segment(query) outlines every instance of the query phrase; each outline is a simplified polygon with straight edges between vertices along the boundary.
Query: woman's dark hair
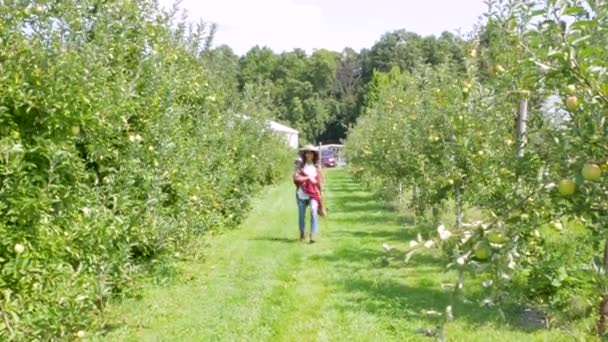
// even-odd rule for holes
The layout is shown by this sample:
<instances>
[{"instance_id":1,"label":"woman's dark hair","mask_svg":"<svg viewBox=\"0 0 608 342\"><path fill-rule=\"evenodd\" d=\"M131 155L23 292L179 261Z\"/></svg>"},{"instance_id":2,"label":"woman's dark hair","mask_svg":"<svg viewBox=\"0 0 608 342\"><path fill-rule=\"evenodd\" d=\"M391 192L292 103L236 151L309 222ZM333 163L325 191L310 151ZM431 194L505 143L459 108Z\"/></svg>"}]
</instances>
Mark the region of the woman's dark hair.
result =
<instances>
[{"instance_id":1,"label":"woman's dark hair","mask_svg":"<svg viewBox=\"0 0 608 342\"><path fill-rule=\"evenodd\" d=\"M305 154L308 152L313 153L313 164L317 167L321 166L320 165L320 156L319 152L313 151L304 151L300 152L300 158L298 168L298 170L303 168L306 163L306 158Z\"/></svg>"}]
</instances>

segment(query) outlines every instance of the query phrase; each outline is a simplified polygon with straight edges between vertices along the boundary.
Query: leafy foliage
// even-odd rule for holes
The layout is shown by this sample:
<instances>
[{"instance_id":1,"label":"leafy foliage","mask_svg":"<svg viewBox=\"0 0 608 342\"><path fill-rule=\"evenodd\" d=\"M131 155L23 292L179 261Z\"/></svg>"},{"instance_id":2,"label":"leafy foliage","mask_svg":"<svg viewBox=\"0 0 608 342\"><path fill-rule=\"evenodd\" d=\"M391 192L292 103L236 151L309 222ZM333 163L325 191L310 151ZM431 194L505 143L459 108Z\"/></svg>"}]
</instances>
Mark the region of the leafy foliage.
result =
<instances>
[{"instance_id":1,"label":"leafy foliage","mask_svg":"<svg viewBox=\"0 0 608 342\"><path fill-rule=\"evenodd\" d=\"M500 303L516 296L517 284L513 279L523 279L527 290L534 292L537 303L549 303L557 310L563 310L574 297L593 303L592 287L606 300L605 260L597 256L591 264L592 255L601 251L605 242L606 184L601 172L606 160L605 132L606 88L605 49L607 5L602 2L559 1L507 2L490 1L485 25L461 46L466 68L464 74L457 63L441 64L435 67L417 67L411 62L404 72L376 73L371 80L363 114L348 135L347 152L353 172L361 178L390 187L404 186L415 190L412 204L422 219L427 211L438 213L440 208L455 202L455 222L445 222L436 215L433 222L440 227L425 239L412 241L408 259L417 249L441 246L460 275L455 288L462 288L465 273L472 273L489 288L484 304ZM522 108L527 108L527 132L518 137L518 112L523 114ZM469 223L464 214L469 207L482 211L483 220ZM550 239L551 234L544 227L562 230L568 239ZM563 185L571 181L575 189L573 194ZM600 319L599 333L605 332ZM548 103L557 96L558 104ZM378 58L388 54L371 55Z\"/></svg>"},{"instance_id":2,"label":"leafy foliage","mask_svg":"<svg viewBox=\"0 0 608 342\"><path fill-rule=\"evenodd\" d=\"M213 28L203 24L194 27L175 21L172 13L162 12L154 1L89 1L76 3L62 1L8 2L0 6L0 217L0 339L72 338L91 323L111 296L128 294L135 276L143 269L182 247L196 234L234 226L241 221L252 196L260 186L277 180L288 155L259 119L243 120L231 113L246 105L237 101L235 59L228 49L209 49ZM252 95L247 101L256 103L257 97Z\"/></svg>"},{"instance_id":3,"label":"leafy foliage","mask_svg":"<svg viewBox=\"0 0 608 342\"><path fill-rule=\"evenodd\" d=\"M354 124L363 109L363 105L374 71L387 72L394 68L404 71L423 65L439 65L451 63L462 73L464 69L464 59L461 49L462 39L446 32L437 38L433 36L424 37L402 30L384 34L374 46L359 53L350 48L345 48L341 53L320 49L309 55L299 49L277 55L268 48L255 46L240 60L240 85L264 83L271 84L272 92L277 111L277 118L299 129L303 141L314 142L318 141L339 143L345 137L349 127Z\"/></svg>"}]
</instances>

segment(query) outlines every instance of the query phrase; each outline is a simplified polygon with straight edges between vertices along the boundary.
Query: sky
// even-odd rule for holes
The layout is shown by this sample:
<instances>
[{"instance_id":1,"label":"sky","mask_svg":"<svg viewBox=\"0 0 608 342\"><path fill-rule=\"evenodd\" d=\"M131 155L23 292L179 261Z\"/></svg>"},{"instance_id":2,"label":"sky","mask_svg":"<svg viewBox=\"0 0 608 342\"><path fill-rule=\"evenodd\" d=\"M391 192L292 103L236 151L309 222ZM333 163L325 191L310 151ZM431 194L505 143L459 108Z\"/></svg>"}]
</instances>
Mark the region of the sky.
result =
<instances>
[{"instance_id":1,"label":"sky","mask_svg":"<svg viewBox=\"0 0 608 342\"><path fill-rule=\"evenodd\" d=\"M290 51L296 48L301 48L309 52L322 48L340 51L346 46L358 50L371 47L384 33L398 29L403 29L423 35L440 34L444 31L456 32L459 28L464 33L471 31L486 8L483 0L296 0L182 0L179 7L188 11L188 20L196 22L200 20L217 23L218 29L215 38L215 45L228 44L237 54L242 55L255 45L267 46L278 52ZM175 0L159 0L164 5L172 5Z\"/></svg>"}]
</instances>

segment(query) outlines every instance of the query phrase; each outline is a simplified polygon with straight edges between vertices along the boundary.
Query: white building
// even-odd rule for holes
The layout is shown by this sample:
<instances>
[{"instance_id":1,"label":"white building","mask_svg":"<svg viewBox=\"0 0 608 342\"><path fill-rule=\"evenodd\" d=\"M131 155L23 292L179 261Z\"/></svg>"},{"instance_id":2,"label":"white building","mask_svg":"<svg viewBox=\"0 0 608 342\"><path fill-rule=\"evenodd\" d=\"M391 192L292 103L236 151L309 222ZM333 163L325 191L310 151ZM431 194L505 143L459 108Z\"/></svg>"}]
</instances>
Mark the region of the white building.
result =
<instances>
[{"instance_id":1,"label":"white building","mask_svg":"<svg viewBox=\"0 0 608 342\"><path fill-rule=\"evenodd\" d=\"M267 120L267 124L270 129L286 139L287 143L290 148L297 149L299 145L299 131L292 128L271 120Z\"/></svg>"},{"instance_id":2,"label":"white building","mask_svg":"<svg viewBox=\"0 0 608 342\"><path fill-rule=\"evenodd\" d=\"M284 138L288 146L293 149L297 149L299 145L299 131L292 128L271 120L266 120L265 123L268 129L272 131L279 136ZM247 115L240 114L236 114L236 117L246 120L249 120L251 117Z\"/></svg>"}]
</instances>

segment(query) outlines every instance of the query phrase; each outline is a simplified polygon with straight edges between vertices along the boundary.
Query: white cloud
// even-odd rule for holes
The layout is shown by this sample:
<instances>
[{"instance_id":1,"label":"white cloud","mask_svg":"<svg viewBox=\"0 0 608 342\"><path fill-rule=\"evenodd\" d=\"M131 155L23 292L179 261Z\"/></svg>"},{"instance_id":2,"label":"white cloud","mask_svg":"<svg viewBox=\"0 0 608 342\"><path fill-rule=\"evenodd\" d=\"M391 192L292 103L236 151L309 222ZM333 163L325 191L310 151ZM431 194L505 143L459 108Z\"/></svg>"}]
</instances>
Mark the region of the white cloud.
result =
<instances>
[{"instance_id":1,"label":"white cloud","mask_svg":"<svg viewBox=\"0 0 608 342\"><path fill-rule=\"evenodd\" d=\"M180 3L180 8L187 10L189 19L193 21L201 20L208 22L214 22L218 24L218 30L215 40L216 44L226 44L232 47L236 53L242 54L255 45L269 46L278 52L294 49L298 47L310 51L316 46L323 45L322 22L322 11L320 7L312 3L292 0L185 0ZM166 6L172 4L173 0L161 0L160 3Z\"/></svg>"}]
</instances>

